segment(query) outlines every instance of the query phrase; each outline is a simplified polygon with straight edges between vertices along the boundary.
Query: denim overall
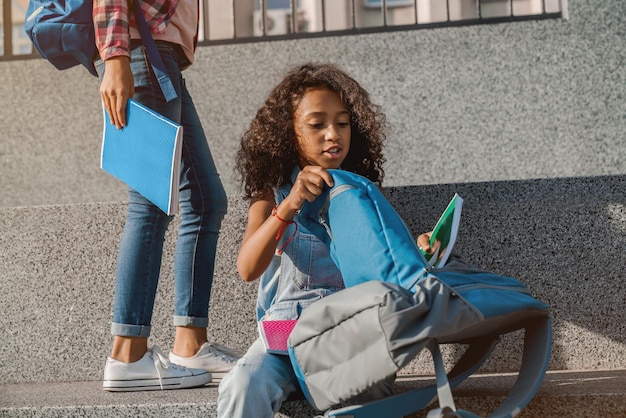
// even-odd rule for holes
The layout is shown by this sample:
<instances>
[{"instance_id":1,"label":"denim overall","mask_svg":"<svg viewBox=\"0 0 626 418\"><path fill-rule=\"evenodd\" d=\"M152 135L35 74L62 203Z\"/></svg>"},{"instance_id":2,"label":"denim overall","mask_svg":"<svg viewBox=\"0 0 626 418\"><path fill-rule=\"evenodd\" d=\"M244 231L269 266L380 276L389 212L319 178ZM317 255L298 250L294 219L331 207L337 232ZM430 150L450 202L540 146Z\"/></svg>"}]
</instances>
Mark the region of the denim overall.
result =
<instances>
[{"instance_id":1,"label":"denim overall","mask_svg":"<svg viewBox=\"0 0 626 418\"><path fill-rule=\"evenodd\" d=\"M304 309L314 302L343 288L342 276L332 260L325 244L303 226L296 215L292 220L298 224L297 233L295 224L289 225L283 232L276 248L281 248L293 234L293 239L286 245L281 255L275 254L269 266L259 279L257 303L257 319L296 319ZM257 339L231 372L223 379L219 389L218 406L218 417L229 418L245 417L272 418L289 396L298 392L299 386L288 356L266 353L262 341ZM293 184L288 184L275 190L276 203L280 203L289 193ZM296 169L292 175L292 182L299 171Z\"/></svg>"},{"instance_id":2,"label":"denim overall","mask_svg":"<svg viewBox=\"0 0 626 418\"><path fill-rule=\"evenodd\" d=\"M296 225L290 224L283 233L277 246L280 249L293 234L293 240L284 248L282 256L275 254L270 265L260 278L257 300L257 320L266 319L297 319L304 308L320 298L331 294L344 287L341 274L332 260L325 244L303 226L296 215L293 219L298 225L296 233ZM276 190L275 196L278 205L287 196L291 188L291 183Z\"/></svg>"}]
</instances>

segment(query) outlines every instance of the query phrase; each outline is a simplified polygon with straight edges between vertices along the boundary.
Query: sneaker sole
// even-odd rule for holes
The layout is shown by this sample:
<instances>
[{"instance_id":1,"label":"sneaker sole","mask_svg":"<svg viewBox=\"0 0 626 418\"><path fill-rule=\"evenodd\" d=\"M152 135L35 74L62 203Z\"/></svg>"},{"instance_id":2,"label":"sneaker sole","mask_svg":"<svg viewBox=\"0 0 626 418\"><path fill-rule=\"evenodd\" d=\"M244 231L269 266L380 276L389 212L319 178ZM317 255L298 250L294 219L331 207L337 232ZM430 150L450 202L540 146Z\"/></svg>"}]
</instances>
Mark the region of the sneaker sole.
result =
<instances>
[{"instance_id":1,"label":"sneaker sole","mask_svg":"<svg viewBox=\"0 0 626 418\"><path fill-rule=\"evenodd\" d=\"M159 379L146 379L124 380L103 380L103 390L114 392L140 391L163 390L168 390L201 387L212 381L211 373L208 372L203 374L183 377L175 377Z\"/></svg>"},{"instance_id":2,"label":"sneaker sole","mask_svg":"<svg viewBox=\"0 0 626 418\"><path fill-rule=\"evenodd\" d=\"M221 372L211 372L212 376L212 381L217 382L221 381L223 377L224 377L230 372L228 371L225 371Z\"/></svg>"}]
</instances>

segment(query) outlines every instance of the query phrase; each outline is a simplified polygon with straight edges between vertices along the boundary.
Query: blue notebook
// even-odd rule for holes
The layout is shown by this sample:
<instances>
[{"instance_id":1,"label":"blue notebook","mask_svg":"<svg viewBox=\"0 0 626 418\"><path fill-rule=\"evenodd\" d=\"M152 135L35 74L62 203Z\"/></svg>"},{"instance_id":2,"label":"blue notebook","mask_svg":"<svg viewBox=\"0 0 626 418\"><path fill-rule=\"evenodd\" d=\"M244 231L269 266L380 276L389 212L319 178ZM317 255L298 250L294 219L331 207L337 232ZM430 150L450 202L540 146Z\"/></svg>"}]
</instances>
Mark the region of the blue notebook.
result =
<instances>
[{"instance_id":1,"label":"blue notebook","mask_svg":"<svg viewBox=\"0 0 626 418\"><path fill-rule=\"evenodd\" d=\"M104 110L104 127L101 158L101 168L141 194L170 216L178 213L178 199L182 145L182 127L130 98L127 108L127 125L120 130L110 123L108 115Z\"/></svg>"}]
</instances>

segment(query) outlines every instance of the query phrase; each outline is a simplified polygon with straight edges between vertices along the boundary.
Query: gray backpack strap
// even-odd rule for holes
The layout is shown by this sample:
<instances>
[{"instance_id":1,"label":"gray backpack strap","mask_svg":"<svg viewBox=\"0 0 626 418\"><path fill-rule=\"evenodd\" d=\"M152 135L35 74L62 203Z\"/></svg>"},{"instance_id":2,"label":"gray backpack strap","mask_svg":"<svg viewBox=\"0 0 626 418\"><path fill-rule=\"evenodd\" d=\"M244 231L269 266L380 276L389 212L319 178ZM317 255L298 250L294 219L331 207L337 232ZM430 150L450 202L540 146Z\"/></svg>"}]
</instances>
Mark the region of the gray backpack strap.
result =
<instances>
[{"instance_id":1,"label":"gray backpack strap","mask_svg":"<svg viewBox=\"0 0 626 418\"><path fill-rule=\"evenodd\" d=\"M447 415L449 415L449 411L456 411L456 408L452 394L451 387L445 368L439 345L436 341L431 341L428 347L432 356L434 364L437 387L437 398L439 402L440 408L438 413L432 414L429 411L427 418L442 418Z\"/></svg>"},{"instance_id":2,"label":"gray backpack strap","mask_svg":"<svg viewBox=\"0 0 626 418\"><path fill-rule=\"evenodd\" d=\"M427 418L460 418L461 416L456 411L449 407L444 407L446 408L441 408L434 410L429 411L427 415Z\"/></svg>"},{"instance_id":3,"label":"gray backpack strap","mask_svg":"<svg viewBox=\"0 0 626 418\"><path fill-rule=\"evenodd\" d=\"M550 316L536 320L525 328L524 349L520 373L512 389L507 397L500 407L489 416L491 418L504 418L516 416L532 399L540 387L548 367L551 355L552 337L552 325Z\"/></svg>"},{"instance_id":4,"label":"gray backpack strap","mask_svg":"<svg viewBox=\"0 0 626 418\"><path fill-rule=\"evenodd\" d=\"M504 401L488 418L511 418L517 416L526 405L532 400L540 386L547 370L551 354L552 334L551 317L546 317L533 320L525 327L524 348L520 370L517 380ZM476 415L464 410L455 410L454 405L447 403L440 403L441 408L435 410L433 415L428 414L428 418L450 418L454 417L467 418L480 418ZM438 382L441 375L437 374L438 386L445 388L445 382Z\"/></svg>"},{"instance_id":5,"label":"gray backpack strap","mask_svg":"<svg viewBox=\"0 0 626 418\"><path fill-rule=\"evenodd\" d=\"M437 399L437 385L432 385L417 389L379 400L360 405L353 405L337 409L332 409L326 412L324 417L377 418L383 416L391 418L400 418L425 408ZM470 344L460 359L448 375L451 388L454 388L479 369L489 356L499 339L495 338L486 343L483 340L479 343ZM393 411L393 416L389 414Z\"/></svg>"},{"instance_id":6,"label":"gray backpack strap","mask_svg":"<svg viewBox=\"0 0 626 418\"><path fill-rule=\"evenodd\" d=\"M551 317L536 319L526 327L524 341L524 349L520 372L516 382L503 403L488 418L511 418L517 415L533 398L540 386L548 366L551 354L552 334ZM400 418L425 408L437 398L438 386L443 387L446 383L437 384L399 394L394 396L360 405L354 405L327 411L323 417L364 418L378 418L382 416L393 418ZM447 377L439 377L449 380L449 387L453 388L457 386L480 368L490 354L499 339L495 338L488 341L478 341L471 343L460 360L456 364ZM446 418L450 417L479 418L475 415L465 410L453 410L448 404L432 411L434 417Z\"/></svg>"}]
</instances>

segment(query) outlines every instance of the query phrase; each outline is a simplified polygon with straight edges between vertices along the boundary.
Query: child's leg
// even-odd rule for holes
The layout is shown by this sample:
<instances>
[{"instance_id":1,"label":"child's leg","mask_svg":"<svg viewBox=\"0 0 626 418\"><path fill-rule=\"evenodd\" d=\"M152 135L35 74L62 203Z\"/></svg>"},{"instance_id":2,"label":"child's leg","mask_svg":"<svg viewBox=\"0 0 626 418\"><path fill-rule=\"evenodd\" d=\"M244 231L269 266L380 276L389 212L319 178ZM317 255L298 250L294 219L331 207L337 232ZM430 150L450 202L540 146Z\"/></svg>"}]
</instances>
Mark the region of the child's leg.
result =
<instances>
[{"instance_id":1,"label":"child's leg","mask_svg":"<svg viewBox=\"0 0 626 418\"><path fill-rule=\"evenodd\" d=\"M218 405L218 417L225 418L271 418L279 411L282 404L290 395L298 390L298 384L288 356L271 354L266 354L262 341L258 338L232 370L224 378L219 386Z\"/></svg>"},{"instance_id":2,"label":"child's leg","mask_svg":"<svg viewBox=\"0 0 626 418\"><path fill-rule=\"evenodd\" d=\"M128 212L119 249L116 270L113 318L111 325L111 335L122 337L130 337L145 340L146 344L151 331L151 322L160 271L164 236L171 218L134 190L130 189L128 196ZM129 355L131 344L119 344L123 339L117 338L114 343L115 346L113 350L120 359ZM138 356L143 356L146 350Z\"/></svg>"},{"instance_id":3,"label":"child's leg","mask_svg":"<svg viewBox=\"0 0 626 418\"><path fill-rule=\"evenodd\" d=\"M111 356L114 359L127 363L135 362L142 358L148 348L147 342L148 338L146 337L133 337L115 336Z\"/></svg>"},{"instance_id":4,"label":"child's leg","mask_svg":"<svg viewBox=\"0 0 626 418\"><path fill-rule=\"evenodd\" d=\"M174 351L178 355L187 357L196 353L188 354L186 345L197 345L196 350L207 341L206 329L208 325L208 309L213 279L218 237L222 221L227 209L227 198L208 145L199 117L186 87L182 82L180 94L180 122L183 127L183 142L179 201L181 210L179 230L176 247L174 266L176 300L174 315L174 326L179 327L189 327L189 329L177 329Z\"/></svg>"}]
</instances>

